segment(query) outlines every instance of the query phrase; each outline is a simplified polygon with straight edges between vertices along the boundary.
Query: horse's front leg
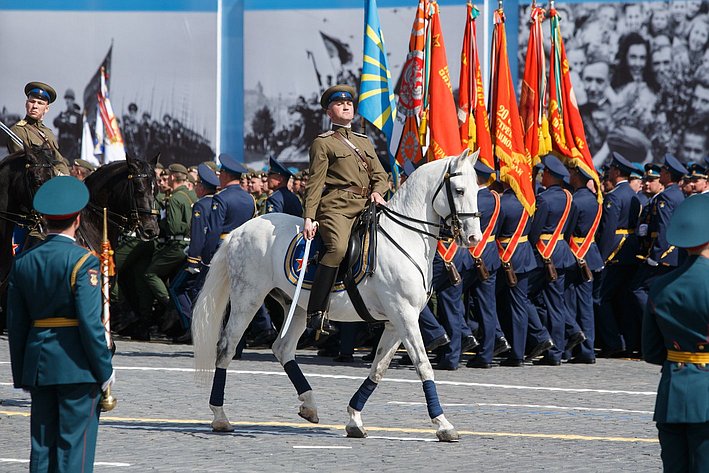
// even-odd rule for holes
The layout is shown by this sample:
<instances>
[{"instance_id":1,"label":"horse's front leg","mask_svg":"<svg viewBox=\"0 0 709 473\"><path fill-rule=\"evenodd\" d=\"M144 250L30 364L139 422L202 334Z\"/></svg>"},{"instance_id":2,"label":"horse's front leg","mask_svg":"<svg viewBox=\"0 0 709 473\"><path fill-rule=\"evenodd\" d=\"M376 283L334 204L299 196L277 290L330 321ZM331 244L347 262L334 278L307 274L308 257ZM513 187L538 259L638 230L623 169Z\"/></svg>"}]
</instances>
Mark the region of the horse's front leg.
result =
<instances>
[{"instance_id":1,"label":"horse's front leg","mask_svg":"<svg viewBox=\"0 0 709 473\"><path fill-rule=\"evenodd\" d=\"M460 440L460 436L454 427L445 417L438 396L434 378L433 370L427 355L424 344L416 318L403 315L400 320L394 321L400 331L404 345L422 382L429 415L432 421L437 427L436 435L440 441L448 442Z\"/></svg>"},{"instance_id":2,"label":"horse's front leg","mask_svg":"<svg viewBox=\"0 0 709 473\"><path fill-rule=\"evenodd\" d=\"M388 321L377 348L376 352L369 375L351 399L347 409L350 419L346 426L347 437L362 438L368 436L360 416L366 402L383 377L387 370L396 351L400 345L401 341L394 327Z\"/></svg>"},{"instance_id":3,"label":"horse's front leg","mask_svg":"<svg viewBox=\"0 0 709 473\"><path fill-rule=\"evenodd\" d=\"M297 392L298 398L302 403L299 409L298 415L312 423L318 423L319 419L314 394L310 385L295 359L295 354L299 338L305 329L306 321L306 314L300 307L297 308L291 325L283 338L279 335L272 347L273 352L283 367L290 380Z\"/></svg>"}]
</instances>

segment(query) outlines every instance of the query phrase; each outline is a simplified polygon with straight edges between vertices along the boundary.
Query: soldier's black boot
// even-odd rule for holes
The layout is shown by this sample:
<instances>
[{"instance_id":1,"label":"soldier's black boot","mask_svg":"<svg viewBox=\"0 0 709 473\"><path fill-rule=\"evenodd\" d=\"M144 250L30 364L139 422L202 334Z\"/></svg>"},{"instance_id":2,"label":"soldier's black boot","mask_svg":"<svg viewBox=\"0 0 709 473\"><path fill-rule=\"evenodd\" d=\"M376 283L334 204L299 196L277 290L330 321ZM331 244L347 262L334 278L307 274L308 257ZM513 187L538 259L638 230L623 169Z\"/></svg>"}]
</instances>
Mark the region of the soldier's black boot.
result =
<instances>
[{"instance_id":1,"label":"soldier's black boot","mask_svg":"<svg viewBox=\"0 0 709 473\"><path fill-rule=\"evenodd\" d=\"M317 269L313 283L307 310L308 326L310 328L316 330L316 341L322 335L329 336L337 332L336 327L331 324L328 319L328 312L330 295L335 283L338 267L331 267L320 264Z\"/></svg>"}]
</instances>

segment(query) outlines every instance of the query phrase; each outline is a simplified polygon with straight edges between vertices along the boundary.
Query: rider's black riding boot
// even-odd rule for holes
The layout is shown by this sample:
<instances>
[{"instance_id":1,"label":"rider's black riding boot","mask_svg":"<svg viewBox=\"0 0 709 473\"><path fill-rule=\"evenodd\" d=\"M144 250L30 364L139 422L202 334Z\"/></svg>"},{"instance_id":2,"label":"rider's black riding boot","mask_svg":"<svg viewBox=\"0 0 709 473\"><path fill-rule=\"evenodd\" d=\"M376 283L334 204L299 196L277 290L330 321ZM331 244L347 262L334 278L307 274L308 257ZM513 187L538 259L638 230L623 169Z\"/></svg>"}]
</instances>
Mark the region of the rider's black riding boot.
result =
<instances>
[{"instance_id":1,"label":"rider's black riding boot","mask_svg":"<svg viewBox=\"0 0 709 473\"><path fill-rule=\"evenodd\" d=\"M331 292L334 286L338 271L338 267L331 267L320 264L317 269L313 283L307 310L308 323L308 327L316 330L316 341L321 335L333 335L337 330L328 320L329 301Z\"/></svg>"}]
</instances>

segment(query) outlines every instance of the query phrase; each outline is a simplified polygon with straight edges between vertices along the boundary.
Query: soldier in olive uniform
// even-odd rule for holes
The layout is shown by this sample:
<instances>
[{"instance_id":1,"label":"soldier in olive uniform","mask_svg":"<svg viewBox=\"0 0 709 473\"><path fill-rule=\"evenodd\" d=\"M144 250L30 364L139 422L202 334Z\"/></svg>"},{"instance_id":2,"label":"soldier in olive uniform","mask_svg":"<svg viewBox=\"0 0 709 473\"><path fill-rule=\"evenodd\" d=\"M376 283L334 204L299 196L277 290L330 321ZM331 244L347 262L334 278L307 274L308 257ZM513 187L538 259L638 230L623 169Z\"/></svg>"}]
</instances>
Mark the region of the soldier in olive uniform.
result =
<instances>
[{"instance_id":1,"label":"soldier in olive uniform","mask_svg":"<svg viewBox=\"0 0 709 473\"><path fill-rule=\"evenodd\" d=\"M153 297L164 307L169 307L170 299L164 280L176 272L186 259L185 250L190 241L190 228L192 212L192 205L198 200L196 194L187 187L188 172L184 165L178 164L171 164L168 168L170 172L169 180L172 191L166 202L165 219L160 222L166 241L164 245L156 250L150 264L145 272L144 281L149 291L143 291L140 307L141 317L146 323L150 318ZM165 325L162 330L168 330L169 326ZM175 316L174 322L178 321Z\"/></svg>"},{"instance_id":2,"label":"soldier in olive uniform","mask_svg":"<svg viewBox=\"0 0 709 473\"><path fill-rule=\"evenodd\" d=\"M79 145L82 132L82 116L80 112L80 108L75 102L75 95L73 89L67 89L64 98L66 102L67 109L59 114L53 122L58 131L58 143L61 154L71 159L77 158L80 153Z\"/></svg>"},{"instance_id":3,"label":"soldier in olive uniform","mask_svg":"<svg viewBox=\"0 0 709 473\"><path fill-rule=\"evenodd\" d=\"M688 199L679 204L670 221L666 236L667 242L679 248L685 248L689 256L680 267L656 279L650 287L643 323L642 352L647 362L663 366L656 400L654 418L657 425L664 471L683 472L709 472L709 369L709 266L709 221L706 217L706 210L709 206L709 195L699 195Z\"/></svg>"},{"instance_id":4,"label":"soldier in olive uniform","mask_svg":"<svg viewBox=\"0 0 709 473\"><path fill-rule=\"evenodd\" d=\"M50 86L41 82L31 82L26 85L24 90L27 98L25 105L26 111L26 117L11 127L11 130L27 145L31 145L44 146L52 150L56 161L65 161L60 152L56 138L53 133L42 121L44 117L49 110L49 105L56 100L56 91ZM20 151L24 148L12 140L8 140L8 149L11 154Z\"/></svg>"},{"instance_id":5,"label":"soldier in olive uniform","mask_svg":"<svg viewBox=\"0 0 709 473\"><path fill-rule=\"evenodd\" d=\"M319 230L324 246L324 253L320 260L312 287L307 310L310 327L326 332L333 327L326 323L330 294L334 285L339 265L344 257L354 220L370 201L385 205L382 195L388 190L387 176L368 137L351 131L351 123L354 117L354 89L346 85L336 85L325 91L321 98L321 105L334 125L331 130L319 135L313 142L310 148L309 180L306 186L305 197L303 234L305 238L312 239Z\"/></svg>"}]
</instances>

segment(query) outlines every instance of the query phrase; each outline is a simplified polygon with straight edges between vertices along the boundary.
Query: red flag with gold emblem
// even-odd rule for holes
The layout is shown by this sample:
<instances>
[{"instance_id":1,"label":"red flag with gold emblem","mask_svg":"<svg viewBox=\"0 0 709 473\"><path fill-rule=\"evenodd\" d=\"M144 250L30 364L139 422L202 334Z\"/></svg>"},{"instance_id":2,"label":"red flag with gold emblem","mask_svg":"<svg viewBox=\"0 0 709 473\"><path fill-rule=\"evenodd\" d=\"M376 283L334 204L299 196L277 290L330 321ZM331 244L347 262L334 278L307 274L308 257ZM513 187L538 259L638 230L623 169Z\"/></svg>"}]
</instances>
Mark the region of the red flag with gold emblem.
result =
<instances>
[{"instance_id":1,"label":"red flag with gold emblem","mask_svg":"<svg viewBox=\"0 0 709 473\"><path fill-rule=\"evenodd\" d=\"M425 111L430 135L430 144L427 154L428 161L459 155L463 149L458 131L458 124L455 101L454 101L443 35L441 29L438 4L434 1L430 5L430 56L430 70L428 88L428 106Z\"/></svg>"},{"instance_id":2,"label":"red flag with gold emblem","mask_svg":"<svg viewBox=\"0 0 709 473\"><path fill-rule=\"evenodd\" d=\"M524 136L510 70L503 10L495 10L492 55L491 59L492 67L492 95L491 124L493 132L494 155L496 159L496 167L500 172L501 180L509 184L530 216L534 211L535 199L531 176L531 160L524 144Z\"/></svg>"},{"instance_id":3,"label":"red flag with gold emblem","mask_svg":"<svg viewBox=\"0 0 709 473\"><path fill-rule=\"evenodd\" d=\"M478 50L476 40L476 26L475 21L480 11L469 2L467 6L466 23L461 56L461 64L459 82L458 111L459 132L462 145L473 150L480 149L479 159L489 167L494 168L494 161L492 151L492 143L488 118L485 102Z\"/></svg>"},{"instance_id":4,"label":"red flag with gold emblem","mask_svg":"<svg viewBox=\"0 0 709 473\"><path fill-rule=\"evenodd\" d=\"M548 154L551 150L551 143L544 104L546 81L545 60L543 46L542 23L545 13L542 8L533 6L531 11L529 40L526 53L524 75L521 89L520 106L520 113L523 124L525 136L525 145L530 155L533 165L537 164L542 156Z\"/></svg>"},{"instance_id":5,"label":"red flag with gold emblem","mask_svg":"<svg viewBox=\"0 0 709 473\"><path fill-rule=\"evenodd\" d=\"M559 14L553 7L550 11L551 37L550 83L549 115L550 119L550 128L554 152L572 166L577 166L582 168L593 177L597 189L600 189L600 184L587 143L585 132L571 81L569 63L567 59L559 25ZM598 200L602 200L601 193L597 192Z\"/></svg>"}]
</instances>

